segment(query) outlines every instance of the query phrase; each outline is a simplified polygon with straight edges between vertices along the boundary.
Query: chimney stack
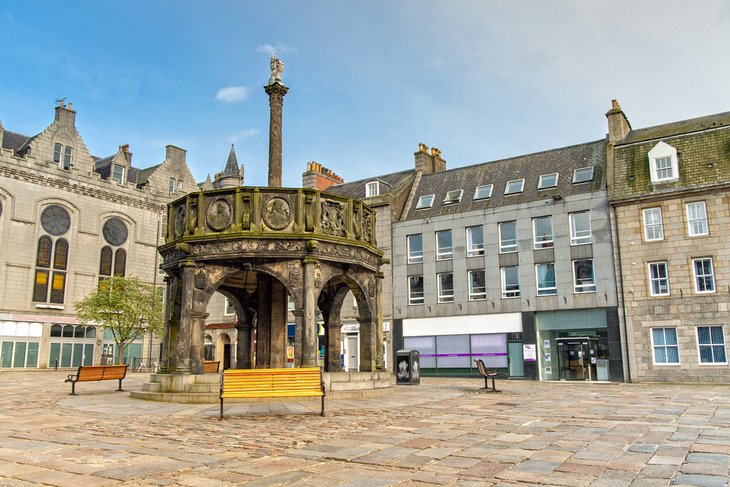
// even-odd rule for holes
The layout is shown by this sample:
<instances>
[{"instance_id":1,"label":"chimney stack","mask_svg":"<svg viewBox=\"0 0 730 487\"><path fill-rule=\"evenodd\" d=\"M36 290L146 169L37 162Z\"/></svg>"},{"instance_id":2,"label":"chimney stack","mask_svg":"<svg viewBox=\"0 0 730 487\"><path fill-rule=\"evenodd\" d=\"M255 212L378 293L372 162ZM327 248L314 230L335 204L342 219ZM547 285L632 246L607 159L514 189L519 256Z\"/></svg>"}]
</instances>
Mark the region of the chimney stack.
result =
<instances>
[{"instance_id":1,"label":"chimney stack","mask_svg":"<svg viewBox=\"0 0 730 487\"><path fill-rule=\"evenodd\" d=\"M75 118L76 112L72 109L72 105L70 102L67 107L64 99L58 100L59 105L55 107L55 116L54 118L55 122L64 125L68 125L75 128Z\"/></svg>"},{"instance_id":2,"label":"chimney stack","mask_svg":"<svg viewBox=\"0 0 730 487\"><path fill-rule=\"evenodd\" d=\"M416 171L420 171L426 174L437 173L445 171L446 167L446 161L441 156L441 152L438 148L434 147L431 148L430 153L427 145L420 142L418 151L414 153L415 159L415 167Z\"/></svg>"},{"instance_id":3,"label":"chimney stack","mask_svg":"<svg viewBox=\"0 0 730 487\"><path fill-rule=\"evenodd\" d=\"M323 191L334 185L343 183L344 179L339 176L331 170L314 161L307 163L307 170L302 175L302 187L305 188Z\"/></svg>"},{"instance_id":4,"label":"chimney stack","mask_svg":"<svg viewBox=\"0 0 730 487\"><path fill-rule=\"evenodd\" d=\"M132 158L132 154L129 150L129 144L126 144L119 147L122 152L129 167L131 165Z\"/></svg>"},{"instance_id":5,"label":"chimney stack","mask_svg":"<svg viewBox=\"0 0 730 487\"><path fill-rule=\"evenodd\" d=\"M631 126L628 120L616 99L612 99L612 108L606 114L608 121L608 139L609 143L614 143L623 140L631 130Z\"/></svg>"}]
</instances>

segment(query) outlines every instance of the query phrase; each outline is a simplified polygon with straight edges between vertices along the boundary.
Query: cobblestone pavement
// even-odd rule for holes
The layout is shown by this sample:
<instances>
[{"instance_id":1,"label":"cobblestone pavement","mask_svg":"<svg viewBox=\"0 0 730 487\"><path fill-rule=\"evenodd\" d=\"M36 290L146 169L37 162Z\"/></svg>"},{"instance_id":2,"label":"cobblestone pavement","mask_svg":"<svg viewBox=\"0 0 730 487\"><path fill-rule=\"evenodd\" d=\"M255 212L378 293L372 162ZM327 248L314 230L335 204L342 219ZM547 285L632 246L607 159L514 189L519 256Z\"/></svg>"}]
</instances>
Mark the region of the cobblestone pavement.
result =
<instances>
[{"instance_id":1,"label":"cobblestone pavement","mask_svg":"<svg viewBox=\"0 0 730 487\"><path fill-rule=\"evenodd\" d=\"M499 395L481 392L482 379L423 379L420 386L395 386L384 394L364 399L327 399L327 417L318 416L319 401L265 402L226 405L226 418L218 421L218 404L199 405L165 404L131 399L127 392L114 392L117 382L79 383L76 396L69 396L70 385L62 383L67 371L2 371L0 379L0 485L22 486L42 484L77 487L106 485L253 486L290 485L318 486L533 485L578 486L727 486L730 461L730 386L545 383L526 381L498 381ZM125 391L141 389L147 374L133 374L124 381Z\"/></svg>"}]
</instances>

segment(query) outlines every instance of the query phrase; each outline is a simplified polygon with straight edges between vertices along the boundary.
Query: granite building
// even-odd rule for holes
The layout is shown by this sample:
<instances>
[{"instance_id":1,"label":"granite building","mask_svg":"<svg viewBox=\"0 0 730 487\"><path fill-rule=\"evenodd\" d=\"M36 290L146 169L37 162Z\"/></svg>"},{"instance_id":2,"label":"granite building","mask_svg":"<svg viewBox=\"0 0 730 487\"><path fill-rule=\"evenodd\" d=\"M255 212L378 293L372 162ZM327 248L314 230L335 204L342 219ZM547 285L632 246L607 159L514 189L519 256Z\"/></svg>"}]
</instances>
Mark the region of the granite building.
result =
<instances>
[{"instance_id":1,"label":"granite building","mask_svg":"<svg viewBox=\"0 0 730 487\"><path fill-rule=\"evenodd\" d=\"M185 150L169 145L162 163L142 169L132 165L132 153L128 145L122 145L111 155L102 158L90 154L75 124L76 112L62 101L56 108L53 122L39 133L29 136L0 127L0 280L4 285L0 298L0 367L7 368L73 367L116 360L117 353L112 338L95 327L82 327L75 315L74 303L89 293L105 275L136 276L148 283L162 285L163 277L157 270L162 221L167 201L198 188L186 164ZM133 366L143 363L148 365L159 357L159 341L148 336L127 347L124 360Z\"/></svg>"},{"instance_id":2,"label":"granite building","mask_svg":"<svg viewBox=\"0 0 730 487\"><path fill-rule=\"evenodd\" d=\"M608 166L609 170L608 189L613 215L613 231L622 317L626 328L629 374L626 379L633 382L652 381L730 383L730 373L727 356L728 314L730 303L730 210L730 112L633 130L616 100L607 115L609 123Z\"/></svg>"}]
</instances>

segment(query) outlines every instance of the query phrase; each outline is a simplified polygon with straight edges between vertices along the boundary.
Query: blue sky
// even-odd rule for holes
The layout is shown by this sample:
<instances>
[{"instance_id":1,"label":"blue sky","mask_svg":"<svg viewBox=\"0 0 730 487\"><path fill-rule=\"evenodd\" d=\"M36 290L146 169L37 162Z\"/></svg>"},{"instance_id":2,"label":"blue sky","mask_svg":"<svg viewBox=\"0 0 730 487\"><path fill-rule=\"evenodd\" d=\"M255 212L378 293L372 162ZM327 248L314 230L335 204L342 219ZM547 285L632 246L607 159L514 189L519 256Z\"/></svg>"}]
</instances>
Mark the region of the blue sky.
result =
<instances>
[{"instance_id":1,"label":"blue sky","mask_svg":"<svg viewBox=\"0 0 730 487\"><path fill-rule=\"evenodd\" d=\"M77 110L77 126L92 154L105 157L127 142L134 154L133 165L142 168L162 162L167 143L187 149L189 166L198 181L223 169L232 142L245 169L247 185L266 185L268 146L268 99L262 88L269 76L269 58L274 47L286 65L282 81L291 89L284 99L283 148L285 186L299 186L307 161L316 160L350 181L410 168L419 142L440 148L450 168L599 139L606 134L605 114L616 97L636 128L730 110L730 63L726 60L730 41L730 2L715 0L696 2L667 0L645 1L414 1L173 1L137 0L74 1L6 0L0 4L0 61L5 69L0 82L0 118L6 129L33 136L52 122L54 100L65 96Z\"/></svg>"}]
</instances>

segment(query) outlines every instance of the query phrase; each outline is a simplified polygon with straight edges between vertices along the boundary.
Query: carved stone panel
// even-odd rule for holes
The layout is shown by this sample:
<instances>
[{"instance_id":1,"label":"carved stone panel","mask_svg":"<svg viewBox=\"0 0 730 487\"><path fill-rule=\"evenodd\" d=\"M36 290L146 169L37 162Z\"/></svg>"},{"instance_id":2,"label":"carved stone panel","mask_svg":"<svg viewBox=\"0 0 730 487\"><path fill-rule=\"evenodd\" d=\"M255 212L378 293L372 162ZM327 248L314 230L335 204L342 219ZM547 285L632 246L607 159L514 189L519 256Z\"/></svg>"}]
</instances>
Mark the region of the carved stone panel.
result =
<instances>
[{"instance_id":1,"label":"carved stone panel","mask_svg":"<svg viewBox=\"0 0 730 487\"><path fill-rule=\"evenodd\" d=\"M224 198L217 198L209 203L206 215L208 226L215 231L224 231L231 225L232 213L231 203Z\"/></svg>"},{"instance_id":2,"label":"carved stone panel","mask_svg":"<svg viewBox=\"0 0 730 487\"><path fill-rule=\"evenodd\" d=\"M341 202L327 200L321 202L321 217L320 226L323 233L340 237L345 236L345 223L344 206Z\"/></svg>"},{"instance_id":3,"label":"carved stone panel","mask_svg":"<svg viewBox=\"0 0 730 487\"><path fill-rule=\"evenodd\" d=\"M362 230L363 240L369 243L373 243L372 232L372 214L369 212L363 212L362 223Z\"/></svg>"},{"instance_id":4,"label":"carved stone panel","mask_svg":"<svg viewBox=\"0 0 730 487\"><path fill-rule=\"evenodd\" d=\"M273 230L283 230L291 224L293 217L290 204L285 198L279 197L270 197L262 207L262 218L267 227Z\"/></svg>"},{"instance_id":5,"label":"carved stone panel","mask_svg":"<svg viewBox=\"0 0 730 487\"><path fill-rule=\"evenodd\" d=\"M185 229L186 211L185 206L181 205L174 209L174 213L175 212L173 229L175 238L180 238L183 236Z\"/></svg>"}]
</instances>

